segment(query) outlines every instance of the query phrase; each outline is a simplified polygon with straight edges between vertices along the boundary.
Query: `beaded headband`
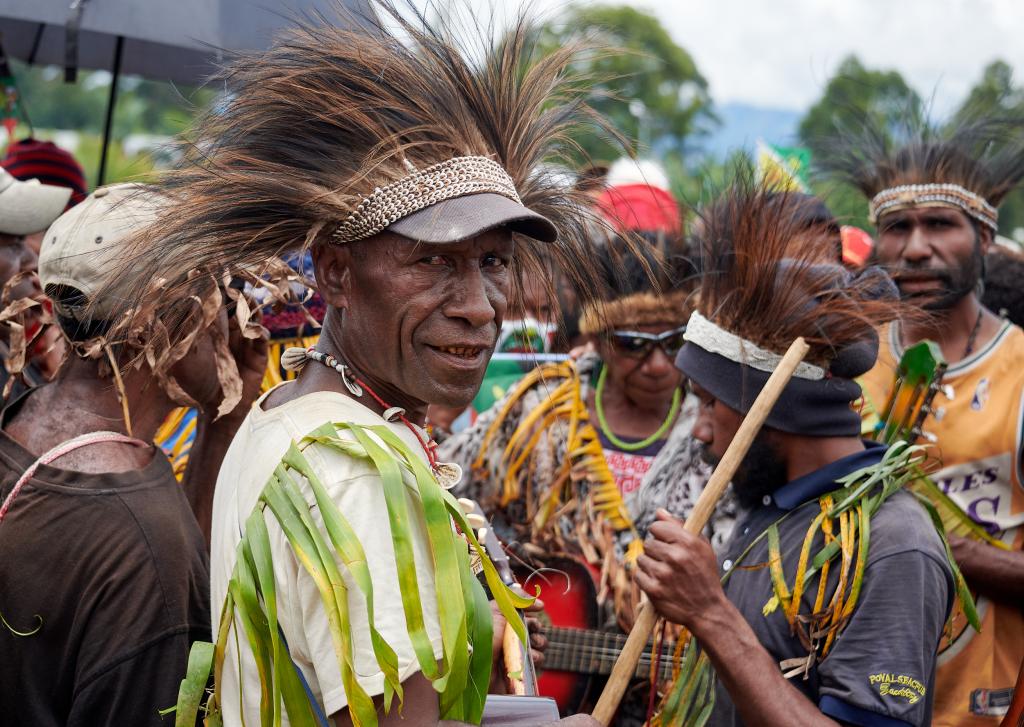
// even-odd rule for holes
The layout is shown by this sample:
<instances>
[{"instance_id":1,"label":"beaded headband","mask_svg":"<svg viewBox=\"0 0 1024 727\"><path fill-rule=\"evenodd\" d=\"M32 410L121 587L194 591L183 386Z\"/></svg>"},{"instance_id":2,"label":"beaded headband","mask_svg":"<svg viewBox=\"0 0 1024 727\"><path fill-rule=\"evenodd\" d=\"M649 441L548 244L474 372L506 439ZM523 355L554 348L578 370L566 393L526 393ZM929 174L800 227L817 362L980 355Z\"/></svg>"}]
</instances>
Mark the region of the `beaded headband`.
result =
<instances>
[{"instance_id":1,"label":"beaded headband","mask_svg":"<svg viewBox=\"0 0 1024 727\"><path fill-rule=\"evenodd\" d=\"M517 203L521 202L512 179L502 166L489 158L478 156L461 156L450 159L413 172L407 176L383 187L377 187L371 194L364 196L354 210L338 227L332 236L334 242L340 244L357 241L379 233L395 222L439 202L472 194L483 193L499 194Z\"/></svg>"},{"instance_id":2,"label":"beaded headband","mask_svg":"<svg viewBox=\"0 0 1024 727\"><path fill-rule=\"evenodd\" d=\"M958 185L949 183L903 185L883 190L873 197L869 204L870 220L874 225L880 216L888 212L916 207L955 207L989 227L996 232L998 228L998 210L982 197Z\"/></svg>"},{"instance_id":3,"label":"beaded headband","mask_svg":"<svg viewBox=\"0 0 1024 727\"><path fill-rule=\"evenodd\" d=\"M782 360L782 356L762 348L756 344L720 327L695 311L690 316L684 336L684 340L690 342L711 353L720 355L736 363L751 367L764 372L773 372ZM826 372L823 368L803 362L797 366L794 377L814 381L823 380L826 376Z\"/></svg>"}]
</instances>

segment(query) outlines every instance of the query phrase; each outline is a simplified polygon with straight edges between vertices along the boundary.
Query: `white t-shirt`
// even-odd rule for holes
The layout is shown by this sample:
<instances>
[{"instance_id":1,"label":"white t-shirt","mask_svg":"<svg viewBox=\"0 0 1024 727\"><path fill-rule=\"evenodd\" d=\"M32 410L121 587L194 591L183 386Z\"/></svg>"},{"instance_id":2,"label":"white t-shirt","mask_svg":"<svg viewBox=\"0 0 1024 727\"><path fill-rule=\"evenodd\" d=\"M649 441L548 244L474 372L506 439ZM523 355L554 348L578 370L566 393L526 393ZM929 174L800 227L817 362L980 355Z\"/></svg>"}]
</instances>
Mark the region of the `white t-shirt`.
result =
<instances>
[{"instance_id":1,"label":"white t-shirt","mask_svg":"<svg viewBox=\"0 0 1024 727\"><path fill-rule=\"evenodd\" d=\"M269 477L291 444L327 422L348 422L363 425L388 425L412 450L426 460L421 444L403 423L390 424L353 399L334 391L306 395L266 411L261 408L265 395L256 402L235 437L223 461L214 496L211 559L212 632L216 634L244 523L252 512ZM371 463L357 460L318 444L305 448L304 454L358 537L366 553L372 580L376 628L397 654L399 679L403 682L420 670L406 626L382 483ZM328 716L347 706L331 634L318 589L294 555L269 507L264 516L269 532L274 565L280 623L295 661ZM241 678L244 716L247 724L259 724L260 683L256 664L240 623L236 620L237 641L241 648L241 672L239 676L234 634L228 639L221 684L223 718L226 726L240 725L238 690ZM365 599L340 559L336 559L348 587L355 673L360 684L371 697L384 693L384 680L370 643ZM438 659L443 655L433 573L423 513L407 489L412 543L426 629ZM305 479L301 486L315 521L323 529L322 519Z\"/></svg>"}]
</instances>

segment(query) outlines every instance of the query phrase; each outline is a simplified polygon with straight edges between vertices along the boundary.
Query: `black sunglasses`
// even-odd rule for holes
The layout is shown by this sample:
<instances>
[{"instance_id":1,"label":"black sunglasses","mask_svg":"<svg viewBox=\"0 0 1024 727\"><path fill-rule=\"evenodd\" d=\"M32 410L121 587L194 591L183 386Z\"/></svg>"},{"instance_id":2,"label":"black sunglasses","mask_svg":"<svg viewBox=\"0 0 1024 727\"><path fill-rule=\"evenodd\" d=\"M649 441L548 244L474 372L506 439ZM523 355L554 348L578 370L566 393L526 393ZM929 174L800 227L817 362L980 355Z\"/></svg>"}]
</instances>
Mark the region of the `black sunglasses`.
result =
<instances>
[{"instance_id":1,"label":"black sunglasses","mask_svg":"<svg viewBox=\"0 0 1024 727\"><path fill-rule=\"evenodd\" d=\"M614 347L622 354L636 358L646 358L653 350L655 346L659 346L669 358L673 359L683 345L686 327L685 325L675 329L656 334L634 331L613 331L611 335Z\"/></svg>"}]
</instances>

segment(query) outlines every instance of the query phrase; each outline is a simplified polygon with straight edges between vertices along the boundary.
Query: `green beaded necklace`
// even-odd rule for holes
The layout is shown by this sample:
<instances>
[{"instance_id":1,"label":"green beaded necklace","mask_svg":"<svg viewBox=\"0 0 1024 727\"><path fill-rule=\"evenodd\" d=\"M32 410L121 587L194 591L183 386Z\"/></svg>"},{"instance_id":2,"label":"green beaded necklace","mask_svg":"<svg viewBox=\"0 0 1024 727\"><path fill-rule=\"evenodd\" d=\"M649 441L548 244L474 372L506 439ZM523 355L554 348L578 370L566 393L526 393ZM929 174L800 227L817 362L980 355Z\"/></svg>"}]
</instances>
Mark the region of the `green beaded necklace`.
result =
<instances>
[{"instance_id":1,"label":"green beaded necklace","mask_svg":"<svg viewBox=\"0 0 1024 727\"><path fill-rule=\"evenodd\" d=\"M660 439L668 430L674 421L680 405L681 397L681 391L678 386L674 391L670 410L665 420L657 430L645 439L632 443L624 442L613 433L607 423L602 404L602 396L607 377L607 367L602 367L598 380L595 395L595 408L599 425L603 434L614 446L623 451L635 451L645 448Z\"/></svg>"}]
</instances>

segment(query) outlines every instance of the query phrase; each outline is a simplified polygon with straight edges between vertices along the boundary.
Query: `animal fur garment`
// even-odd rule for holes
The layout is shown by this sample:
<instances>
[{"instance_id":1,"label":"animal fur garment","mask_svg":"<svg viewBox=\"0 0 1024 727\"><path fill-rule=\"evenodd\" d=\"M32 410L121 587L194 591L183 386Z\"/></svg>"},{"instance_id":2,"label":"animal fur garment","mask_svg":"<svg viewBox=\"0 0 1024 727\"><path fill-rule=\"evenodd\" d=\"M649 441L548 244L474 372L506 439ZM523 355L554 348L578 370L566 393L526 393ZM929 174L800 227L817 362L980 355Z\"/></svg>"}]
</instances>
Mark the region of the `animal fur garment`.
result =
<instances>
[{"instance_id":1,"label":"animal fur garment","mask_svg":"<svg viewBox=\"0 0 1024 727\"><path fill-rule=\"evenodd\" d=\"M590 354L573 363L548 364L535 369L518 382L499 403L479 416L473 426L449 438L440 446L439 457L458 463L466 476L453 492L478 501L491 515L492 527L524 562L541 567L548 558L569 557L585 560L601 571L599 603L609 605L608 617L619 618L624 626L633 620L632 584L626 574L623 553L630 552L630 563L640 554L640 543L621 495L604 456L596 430L590 423L586 403L600 358ZM622 553L616 555L616 542L622 545Z\"/></svg>"},{"instance_id":2,"label":"animal fur garment","mask_svg":"<svg viewBox=\"0 0 1024 727\"><path fill-rule=\"evenodd\" d=\"M623 497L636 529L644 538L655 521L658 509L664 509L683 521L689 518L698 499L712 473L712 467L700 457L704 444L691 435L700 401L693 395L689 395L681 408L679 420L670 432L662 449L643 478L641 486ZM732 533L732 529L739 514L739 506L730 485L718 503L703 533L717 551L724 547ZM629 543L623 539L620 543L623 554Z\"/></svg>"},{"instance_id":3,"label":"animal fur garment","mask_svg":"<svg viewBox=\"0 0 1024 727\"><path fill-rule=\"evenodd\" d=\"M584 195L566 186L564 170L575 147L568 134L582 124L595 129L608 128L583 102L584 86L572 73L573 60L590 48L581 42L567 44L542 57L535 46L536 28L523 17L498 38L478 27L466 41L444 19L429 22L411 6L383 0L373 3L379 17L359 17L362 27L335 27L302 20L264 52L240 55L227 65L220 80L233 92L224 105L204 117L189 137L180 169L165 177L162 186L172 203L153 229L153 238L124 268L137 296L147 280L166 278L181 300L187 299L192 282L180 273L187 267L229 272L242 266L257 270L265 259L325 242L367 194L412 172L457 156L476 155L494 159L508 172L524 205L549 219L558 230L558 241L548 244L519 238L515 263L519 271L538 268L544 252L573 284L584 302L600 294L603 286L592 259L591 228L602 224L589 211Z\"/></svg>"},{"instance_id":4,"label":"animal fur garment","mask_svg":"<svg viewBox=\"0 0 1024 727\"><path fill-rule=\"evenodd\" d=\"M660 324L678 326L685 325L692 308L691 296L686 291L676 290L662 296L651 291L637 293L586 308L580 318L580 333L594 335L613 330L634 330L642 326Z\"/></svg>"}]
</instances>

